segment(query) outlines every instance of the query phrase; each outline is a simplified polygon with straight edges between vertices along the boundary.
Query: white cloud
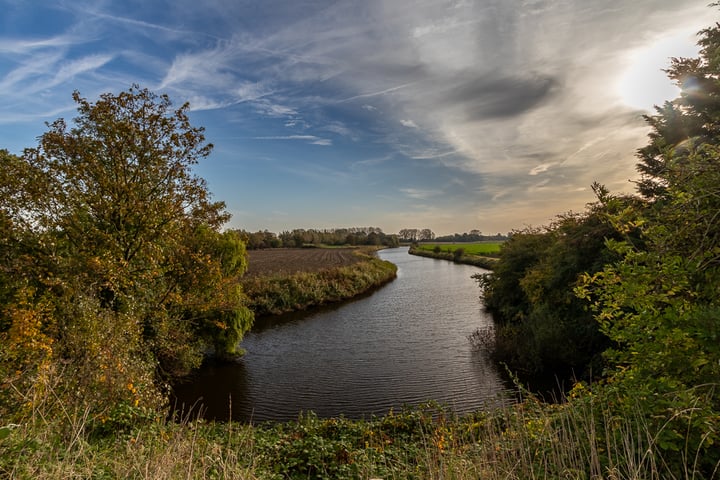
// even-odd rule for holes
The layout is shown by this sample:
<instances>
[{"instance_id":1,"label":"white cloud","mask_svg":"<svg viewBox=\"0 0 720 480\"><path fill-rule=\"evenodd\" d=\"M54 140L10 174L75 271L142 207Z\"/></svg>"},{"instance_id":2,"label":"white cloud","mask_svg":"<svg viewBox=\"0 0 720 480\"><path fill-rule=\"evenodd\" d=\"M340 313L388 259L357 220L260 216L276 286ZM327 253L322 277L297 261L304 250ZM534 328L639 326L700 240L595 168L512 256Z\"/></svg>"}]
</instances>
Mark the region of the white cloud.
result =
<instances>
[{"instance_id":1,"label":"white cloud","mask_svg":"<svg viewBox=\"0 0 720 480\"><path fill-rule=\"evenodd\" d=\"M278 104L274 104L267 100L264 99L254 103L257 111L262 113L267 116L272 117L289 117L298 115L298 111L294 108Z\"/></svg>"},{"instance_id":2,"label":"white cloud","mask_svg":"<svg viewBox=\"0 0 720 480\"><path fill-rule=\"evenodd\" d=\"M367 98L386 95L406 88L412 85L412 83L407 83L405 84L399 85L376 91L371 92L363 93L339 100L340 103L349 102L359 99L363 98Z\"/></svg>"},{"instance_id":3,"label":"white cloud","mask_svg":"<svg viewBox=\"0 0 720 480\"><path fill-rule=\"evenodd\" d=\"M423 200L440 195L443 192L439 190L426 189L406 188L402 188L398 190L406 196L410 198L419 200Z\"/></svg>"},{"instance_id":4,"label":"white cloud","mask_svg":"<svg viewBox=\"0 0 720 480\"><path fill-rule=\"evenodd\" d=\"M37 50L56 49L62 47L67 47L83 41L80 38L72 35L60 35L52 37L33 39L28 39L0 38L0 52L24 55L31 54Z\"/></svg>"},{"instance_id":5,"label":"white cloud","mask_svg":"<svg viewBox=\"0 0 720 480\"><path fill-rule=\"evenodd\" d=\"M332 145L332 140L311 135L288 135L286 136L264 136L252 137L253 139L258 140L300 140L305 141L310 144L324 146L328 146Z\"/></svg>"},{"instance_id":6,"label":"white cloud","mask_svg":"<svg viewBox=\"0 0 720 480\"><path fill-rule=\"evenodd\" d=\"M4 76L0 84L0 93L11 95L19 90L27 87L28 83L37 77L47 75L48 69L52 69L62 58L62 55L58 53L42 53L25 60L17 67Z\"/></svg>"},{"instance_id":7,"label":"white cloud","mask_svg":"<svg viewBox=\"0 0 720 480\"><path fill-rule=\"evenodd\" d=\"M548 171L549 169L557 164L556 162L552 162L548 163L544 163L537 166L528 172L529 175L534 176Z\"/></svg>"},{"instance_id":8,"label":"white cloud","mask_svg":"<svg viewBox=\"0 0 720 480\"><path fill-rule=\"evenodd\" d=\"M105 54L99 54L95 55L90 55L61 64L59 69L54 77L52 85L56 85L66 81L80 74L96 70L109 62L113 59L113 55Z\"/></svg>"},{"instance_id":9,"label":"white cloud","mask_svg":"<svg viewBox=\"0 0 720 480\"><path fill-rule=\"evenodd\" d=\"M239 102L244 102L255 101L272 94L272 90L258 82L250 82L244 81L234 89L234 93Z\"/></svg>"},{"instance_id":10,"label":"white cloud","mask_svg":"<svg viewBox=\"0 0 720 480\"><path fill-rule=\"evenodd\" d=\"M620 102L615 87L632 58L628 52L643 51L665 33L706 27L711 10L693 0L526 1L521 6L500 0L442 2L402 0L260 3L251 9L246 2L177 0L160 24L143 10L124 9L110 2L65 2L63 14L75 15L62 32L39 37L0 37L0 122L32 120L67 109L70 90L78 87L87 97L135 81L168 93L177 101L189 100L194 111L205 110L216 128L242 116L258 140L297 142L299 156L304 145L331 146L336 134L355 141L357 156L349 155L342 170L370 176L376 168L393 181L426 186L399 190L401 198L457 201L448 185L450 177L478 183L468 189L467 217L484 230L502 230L574 207L581 208L591 195L587 187L596 179L612 188L632 189L636 149L645 143L647 130L637 111ZM422 210L428 223L444 209ZM453 220L450 216L439 221L448 226ZM414 178L407 180L408 164ZM480 214L485 225L475 222Z\"/></svg>"}]
</instances>

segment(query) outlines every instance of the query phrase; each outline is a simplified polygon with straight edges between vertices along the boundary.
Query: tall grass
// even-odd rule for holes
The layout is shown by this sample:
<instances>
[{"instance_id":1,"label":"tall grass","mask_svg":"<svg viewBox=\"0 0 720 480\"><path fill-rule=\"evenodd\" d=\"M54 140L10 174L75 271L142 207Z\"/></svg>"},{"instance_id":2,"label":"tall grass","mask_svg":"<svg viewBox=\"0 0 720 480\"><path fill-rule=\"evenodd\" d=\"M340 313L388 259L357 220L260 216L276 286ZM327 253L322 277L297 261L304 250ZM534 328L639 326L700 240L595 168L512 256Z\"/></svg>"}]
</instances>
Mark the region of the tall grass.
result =
<instances>
[{"instance_id":1,"label":"tall grass","mask_svg":"<svg viewBox=\"0 0 720 480\"><path fill-rule=\"evenodd\" d=\"M39 410L20 423L0 427L0 477L42 479L75 478L189 479L320 479L324 478L391 479L586 479L629 480L718 478L718 471L702 472L695 468L692 445L688 445L687 465L679 470L667 464L657 440L659 432L650 430L645 413L639 409L629 416L617 416L610 398L598 396L579 383L564 403L549 405L530 397L515 405L459 417L436 405L431 404L360 421L341 418L322 419L312 414L302 415L297 421L253 426L234 423L209 423L187 418L172 422L160 416L126 430L98 435L87 421L87 410L81 408L63 412L63 417L49 418Z\"/></svg>"}]
</instances>

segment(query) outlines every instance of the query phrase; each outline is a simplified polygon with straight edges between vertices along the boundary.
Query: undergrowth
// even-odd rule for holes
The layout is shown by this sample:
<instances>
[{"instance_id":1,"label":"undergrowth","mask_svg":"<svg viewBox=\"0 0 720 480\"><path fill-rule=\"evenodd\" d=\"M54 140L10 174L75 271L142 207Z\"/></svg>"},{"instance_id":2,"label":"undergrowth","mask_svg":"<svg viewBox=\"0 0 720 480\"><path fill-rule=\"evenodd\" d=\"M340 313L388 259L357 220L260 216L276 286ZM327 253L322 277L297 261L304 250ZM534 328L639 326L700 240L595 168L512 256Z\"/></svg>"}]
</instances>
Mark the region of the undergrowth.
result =
<instances>
[{"instance_id":1,"label":"undergrowth","mask_svg":"<svg viewBox=\"0 0 720 480\"><path fill-rule=\"evenodd\" d=\"M54 479L59 478L127 478L148 479L203 478L242 479L569 479L687 479L718 478L718 464L702 469L689 440L685 447L685 465L669 465L663 448L655 441L661 432L652 430L641 407L626 416L617 416L613 399L578 383L564 403L545 404L530 396L518 404L458 417L434 403L357 421L344 418L319 418L312 413L299 416L298 421L255 425L166 419L159 416L114 432L98 433L87 424L84 410L65 412L64 418L47 418L38 411L22 422L0 426L0 478ZM693 423L687 423L687 439L693 438Z\"/></svg>"}]
</instances>

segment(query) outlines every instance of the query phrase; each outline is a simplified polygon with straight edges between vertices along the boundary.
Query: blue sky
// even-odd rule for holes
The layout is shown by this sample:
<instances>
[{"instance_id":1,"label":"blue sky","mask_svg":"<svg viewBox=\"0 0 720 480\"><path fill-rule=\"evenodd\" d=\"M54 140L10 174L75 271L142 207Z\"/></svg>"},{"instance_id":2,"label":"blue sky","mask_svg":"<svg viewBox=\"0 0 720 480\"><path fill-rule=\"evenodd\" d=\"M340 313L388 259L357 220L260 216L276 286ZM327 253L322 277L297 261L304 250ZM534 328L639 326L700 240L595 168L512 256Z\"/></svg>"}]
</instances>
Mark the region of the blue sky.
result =
<instances>
[{"instance_id":1,"label":"blue sky","mask_svg":"<svg viewBox=\"0 0 720 480\"><path fill-rule=\"evenodd\" d=\"M206 136L216 149L197 169L217 199L225 201L233 217L228 226L247 230L376 226L391 234L403 228L430 228L439 235L478 229L488 234L548 223L558 212L581 211L592 198L590 184L597 180L616 192L633 192L635 150L645 144L647 129L640 115L677 92L659 69L666 67L670 56L694 56L696 32L718 20L718 10L706 7L708 1L672 0L414 0L262 0L122 0L0 0L0 146L18 154L35 145L48 120L75 117L74 89L90 100L105 92L120 92L135 83L170 96L177 105L189 100L193 124L206 127Z\"/></svg>"}]
</instances>

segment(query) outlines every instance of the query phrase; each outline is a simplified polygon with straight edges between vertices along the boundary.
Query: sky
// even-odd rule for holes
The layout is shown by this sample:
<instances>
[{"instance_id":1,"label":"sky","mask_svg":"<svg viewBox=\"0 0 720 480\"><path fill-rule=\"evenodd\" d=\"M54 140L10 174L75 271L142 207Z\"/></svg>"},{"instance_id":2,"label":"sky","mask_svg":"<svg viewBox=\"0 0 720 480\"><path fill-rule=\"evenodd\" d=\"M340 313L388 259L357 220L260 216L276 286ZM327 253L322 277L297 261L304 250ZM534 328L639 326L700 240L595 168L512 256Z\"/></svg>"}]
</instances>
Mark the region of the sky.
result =
<instances>
[{"instance_id":1,"label":"sky","mask_svg":"<svg viewBox=\"0 0 720 480\"><path fill-rule=\"evenodd\" d=\"M233 0L0 0L0 147L19 154L47 129L45 122L76 117L73 90L93 102L101 93L126 91L133 84L170 96L176 106L190 101L192 124L204 127L206 138L216 148L195 170L233 216L227 227L279 232L296 228L380 227L388 234L407 228L429 228L439 235L478 230L490 234L549 224L557 214L581 210L594 199L590 186L596 180L616 193L634 193L636 150L646 144L648 129L641 116L679 93L662 71L673 57L695 57L698 31L718 21L720 9L708 7L709 0Z\"/></svg>"}]
</instances>

